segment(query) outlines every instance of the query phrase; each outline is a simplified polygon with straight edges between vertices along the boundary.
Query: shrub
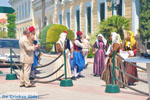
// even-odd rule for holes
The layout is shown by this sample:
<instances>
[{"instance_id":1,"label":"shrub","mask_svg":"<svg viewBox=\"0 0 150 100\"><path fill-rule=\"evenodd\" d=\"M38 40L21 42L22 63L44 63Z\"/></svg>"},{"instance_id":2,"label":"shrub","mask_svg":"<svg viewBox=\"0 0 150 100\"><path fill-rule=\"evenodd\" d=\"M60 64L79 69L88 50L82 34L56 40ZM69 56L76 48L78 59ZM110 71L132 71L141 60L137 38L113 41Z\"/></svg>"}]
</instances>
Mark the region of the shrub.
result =
<instances>
[{"instance_id":1,"label":"shrub","mask_svg":"<svg viewBox=\"0 0 150 100\"><path fill-rule=\"evenodd\" d=\"M93 48L90 48L89 54L88 54L87 58L93 58L94 56L93 52Z\"/></svg>"},{"instance_id":2,"label":"shrub","mask_svg":"<svg viewBox=\"0 0 150 100\"><path fill-rule=\"evenodd\" d=\"M8 32L2 31L0 33L0 38L8 38L7 33Z\"/></svg>"},{"instance_id":3,"label":"shrub","mask_svg":"<svg viewBox=\"0 0 150 100\"><path fill-rule=\"evenodd\" d=\"M100 34L100 33L104 35L104 36L108 41L110 43L109 37L111 32L118 32L116 33L120 34L120 35L123 40L124 36L123 30L128 30L130 26L129 23L130 23L129 19L124 18L126 17L118 16L113 16L108 18L107 19L102 21L96 29L94 33L91 35L90 44L92 45L94 44L98 34Z\"/></svg>"},{"instance_id":4,"label":"shrub","mask_svg":"<svg viewBox=\"0 0 150 100\"><path fill-rule=\"evenodd\" d=\"M74 35L72 31L67 28L66 26L57 24L57 25L52 26L48 31L47 36L46 42L54 43L55 44L58 40L59 38L59 36L65 29L68 33L67 38L71 40L75 39L74 38Z\"/></svg>"},{"instance_id":5,"label":"shrub","mask_svg":"<svg viewBox=\"0 0 150 100\"><path fill-rule=\"evenodd\" d=\"M46 26L45 26L41 32L39 36L40 42L40 44L45 44L46 42L46 38L48 30L49 29L55 24L50 24Z\"/></svg>"}]
</instances>

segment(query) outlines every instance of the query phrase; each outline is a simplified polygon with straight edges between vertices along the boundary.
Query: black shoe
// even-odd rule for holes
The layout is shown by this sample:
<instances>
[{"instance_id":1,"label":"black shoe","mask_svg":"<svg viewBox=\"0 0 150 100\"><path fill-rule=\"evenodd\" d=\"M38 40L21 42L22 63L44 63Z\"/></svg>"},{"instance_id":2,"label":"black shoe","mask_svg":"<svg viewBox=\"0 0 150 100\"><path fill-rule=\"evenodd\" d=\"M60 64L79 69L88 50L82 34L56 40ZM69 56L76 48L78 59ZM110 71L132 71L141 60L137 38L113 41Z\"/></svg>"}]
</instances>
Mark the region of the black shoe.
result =
<instances>
[{"instance_id":1,"label":"black shoe","mask_svg":"<svg viewBox=\"0 0 150 100\"><path fill-rule=\"evenodd\" d=\"M135 86L135 84L133 83L128 83L129 86L132 86L130 85Z\"/></svg>"},{"instance_id":2,"label":"black shoe","mask_svg":"<svg viewBox=\"0 0 150 100\"><path fill-rule=\"evenodd\" d=\"M32 85L25 86L26 88L37 87L35 85L31 84Z\"/></svg>"},{"instance_id":3,"label":"black shoe","mask_svg":"<svg viewBox=\"0 0 150 100\"><path fill-rule=\"evenodd\" d=\"M78 75L77 78L84 78L86 77L82 75Z\"/></svg>"},{"instance_id":4,"label":"black shoe","mask_svg":"<svg viewBox=\"0 0 150 100\"><path fill-rule=\"evenodd\" d=\"M25 87L24 83L23 85L20 85L20 87Z\"/></svg>"},{"instance_id":5,"label":"black shoe","mask_svg":"<svg viewBox=\"0 0 150 100\"><path fill-rule=\"evenodd\" d=\"M32 80L36 79L33 77L28 78L31 80Z\"/></svg>"},{"instance_id":6,"label":"black shoe","mask_svg":"<svg viewBox=\"0 0 150 100\"><path fill-rule=\"evenodd\" d=\"M86 64L84 68L85 70L87 68L88 64Z\"/></svg>"},{"instance_id":7,"label":"black shoe","mask_svg":"<svg viewBox=\"0 0 150 100\"><path fill-rule=\"evenodd\" d=\"M70 78L73 80L76 80L76 77L74 76Z\"/></svg>"},{"instance_id":8,"label":"black shoe","mask_svg":"<svg viewBox=\"0 0 150 100\"><path fill-rule=\"evenodd\" d=\"M92 76L96 77L98 75L95 74Z\"/></svg>"}]
</instances>

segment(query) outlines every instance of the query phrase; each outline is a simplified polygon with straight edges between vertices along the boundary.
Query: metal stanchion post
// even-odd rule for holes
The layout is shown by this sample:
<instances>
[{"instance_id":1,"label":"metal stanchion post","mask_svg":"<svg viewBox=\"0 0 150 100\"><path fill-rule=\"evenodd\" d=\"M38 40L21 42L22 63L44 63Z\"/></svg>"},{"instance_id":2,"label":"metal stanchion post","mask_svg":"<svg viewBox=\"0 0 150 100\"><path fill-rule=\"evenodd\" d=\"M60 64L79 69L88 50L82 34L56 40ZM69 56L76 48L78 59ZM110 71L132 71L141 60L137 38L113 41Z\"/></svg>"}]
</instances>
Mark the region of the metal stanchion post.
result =
<instances>
[{"instance_id":1,"label":"metal stanchion post","mask_svg":"<svg viewBox=\"0 0 150 100\"><path fill-rule=\"evenodd\" d=\"M13 68L12 67L12 62L13 64L12 57L12 49L10 47L10 74L7 74L6 76L6 80L13 80L17 79L17 75L12 73Z\"/></svg>"},{"instance_id":2,"label":"metal stanchion post","mask_svg":"<svg viewBox=\"0 0 150 100\"><path fill-rule=\"evenodd\" d=\"M113 51L113 63L112 76L112 84L110 84L106 85L106 87L105 92L108 93L119 93L120 91L120 89L118 85L114 85L115 75L114 76L115 72L115 51Z\"/></svg>"},{"instance_id":3,"label":"metal stanchion post","mask_svg":"<svg viewBox=\"0 0 150 100\"><path fill-rule=\"evenodd\" d=\"M61 80L60 86L64 87L68 87L73 86L73 83L71 79L67 79L67 74L66 61L66 54L64 49L64 62L65 74L65 79L63 80Z\"/></svg>"},{"instance_id":4,"label":"metal stanchion post","mask_svg":"<svg viewBox=\"0 0 150 100\"><path fill-rule=\"evenodd\" d=\"M3 74L2 70L1 72L0 70L0 74Z\"/></svg>"},{"instance_id":5,"label":"metal stanchion post","mask_svg":"<svg viewBox=\"0 0 150 100\"><path fill-rule=\"evenodd\" d=\"M148 63L146 64L147 70L147 77L148 81L149 93L149 98L146 100L150 100L150 63Z\"/></svg>"}]
</instances>

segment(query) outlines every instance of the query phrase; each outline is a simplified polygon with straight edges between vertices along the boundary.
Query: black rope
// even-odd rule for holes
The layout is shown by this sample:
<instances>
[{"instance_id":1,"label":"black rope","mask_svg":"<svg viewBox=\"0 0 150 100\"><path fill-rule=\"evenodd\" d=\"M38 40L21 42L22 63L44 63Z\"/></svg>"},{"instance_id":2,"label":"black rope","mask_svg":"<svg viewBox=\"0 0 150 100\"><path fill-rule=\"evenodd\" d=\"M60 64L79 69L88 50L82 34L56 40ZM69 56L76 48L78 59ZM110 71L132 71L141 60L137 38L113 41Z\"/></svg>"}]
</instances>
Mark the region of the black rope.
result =
<instances>
[{"instance_id":1,"label":"black rope","mask_svg":"<svg viewBox=\"0 0 150 100\"><path fill-rule=\"evenodd\" d=\"M47 78L51 76L60 70L64 65L63 63L57 70L52 73L48 75L43 77L39 77L35 76L36 79L40 79Z\"/></svg>"},{"instance_id":2,"label":"black rope","mask_svg":"<svg viewBox=\"0 0 150 100\"><path fill-rule=\"evenodd\" d=\"M46 43L40 44L41 46L49 44L53 44L55 43L48 42Z\"/></svg>"},{"instance_id":3,"label":"black rope","mask_svg":"<svg viewBox=\"0 0 150 100\"><path fill-rule=\"evenodd\" d=\"M33 66L33 67L38 68L42 68L47 66L53 63L59 58L62 56L62 52L58 57L49 63L44 65L37 66Z\"/></svg>"},{"instance_id":4,"label":"black rope","mask_svg":"<svg viewBox=\"0 0 150 100\"><path fill-rule=\"evenodd\" d=\"M141 69L145 71L147 71L147 69L145 68L143 68L132 63L127 61L125 61L125 59L118 54L117 53L115 54L126 62L133 66L135 66L137 68Z\"/></svg>"},{"instance_id":5,"label":"black rope","mask_svg":"<svg viewBox=\"0 0 150 100\"><path fill-rule=\"evenodd\" d=\"M126 84L122 83L121 81L116 78L117 81L122 84L126 87L137 92L141 93L145 95L150 95L148 93L141 91L131 87Z\"/></svg>"},{"instance_id":6,"label":"black rope","mask_svg":"<svg viewBox=\"0 0 150 100\"><path fill-rule=\"evenodd\" d=\"M142 79L136 78L136 77L131 75L126 72L125 72L119 68L118 67L114 67L117 69L121 72L132 78L143 82L148 84L148 81Z\"/></svg>"},{"instance_id":7,"label":"black rope","mask_svg":"<svg viewBox=\"0 0 150 100\"><path fill-rule=\"evenodd\" d=\"M60 79L61 79L62 76L63 78L64 74L62 74L62 75L55 79L48 81L34 81L32 82L39 83L48 83L56 81Z\"/></svg>"}]
</instances>

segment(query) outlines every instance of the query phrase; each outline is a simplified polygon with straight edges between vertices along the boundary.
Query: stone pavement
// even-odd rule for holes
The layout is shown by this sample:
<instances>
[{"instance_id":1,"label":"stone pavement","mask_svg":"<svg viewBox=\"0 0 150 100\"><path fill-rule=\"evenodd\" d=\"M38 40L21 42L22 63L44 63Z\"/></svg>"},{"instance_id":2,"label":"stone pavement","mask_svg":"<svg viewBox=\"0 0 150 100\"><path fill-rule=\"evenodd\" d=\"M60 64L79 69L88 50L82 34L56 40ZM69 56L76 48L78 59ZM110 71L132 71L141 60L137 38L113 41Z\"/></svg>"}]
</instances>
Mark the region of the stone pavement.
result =
<instances>
[{"instance_id":1,"label":"stone pavement","mask_svg":"<svg viewBox=\"0 0 150 100\"><path fill-rule=\"evenodd\" d=\"M101 78L97 77L93 77L92 73L93 69L93 64L91 64L93 59L88 59L89 62L91 62L88 66L83 72L83 75L85 75L85 78L81 78L75 81L73 81L73 87L60 87L60 81L56 81L52 83L43 84L37 83L36 82L36 87L32 88L19 87L19 80L5 80L6 76L4 75L0 75L0 95L2 95L2 93L13 92L21 92L19 93L26 92L35 92L38 94L39 98L38 100L110 100L108 99L113 100L145 100L149 97L131 90L127 88L121 88L121 92L115 94L105 93L105 82L99 79ZM37 75L42 76L47 75L52 72L53 72L55 66L54 65L56 64L54 64L47 67L41 69L37 69L41 72ZM135 88L148 92L148 87L146 84L139 82L137 82ZM55 58L49 58L43 57L41 62L43 63L41 64L45 64ZM139 72L139 77L141 77L143 79L147 79L147 75L148 74ZM4 73L4 74L9 73L9 68L0 68ZM49 80L52 78L48 78L46 79L42 79L45 80ZM0 100L3 100L1 97ZM32 100L36 100L34 99L29 99Z\"/></svg>"}]
</instances>

